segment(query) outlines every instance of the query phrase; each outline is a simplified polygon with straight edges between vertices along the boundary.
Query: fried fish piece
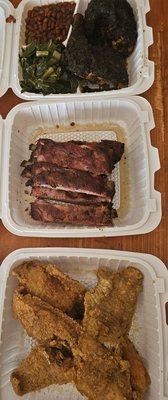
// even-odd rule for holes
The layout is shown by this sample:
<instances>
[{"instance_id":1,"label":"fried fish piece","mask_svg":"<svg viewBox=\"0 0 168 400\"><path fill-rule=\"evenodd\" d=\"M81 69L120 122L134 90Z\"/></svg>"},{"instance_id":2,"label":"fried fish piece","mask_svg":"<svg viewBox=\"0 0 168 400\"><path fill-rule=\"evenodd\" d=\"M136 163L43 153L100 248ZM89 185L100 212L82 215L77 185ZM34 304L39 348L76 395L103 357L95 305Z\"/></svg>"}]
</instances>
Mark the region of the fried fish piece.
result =
<instances>
[{"instance_id":1,"label":"fried fish piece","mask_svg":"<svg viewBox=\"0 0 168 400\"><path fill-rule=\"evenodd\" d=\"M71 353L63 345L62 348L57 347L53 348L46 348L39 346L34 348L26 358L22 360L20 365L11 375L11 383L16 394L21 396L27 393L34 391L39 390L52 384L62 384L73 381L74 372L75 374L73 363L73 357Z\"/></svg>"},{"instance_id":2,"label":"fried fish piece","mask_svg":"<svg viewBox=\"0 0 168 400\"><path fill-rule=\"evenodd\" d=\"M76 386L81 393L86 395L88 399L95 400L100 399L98 400L112 399L116 400L132 399L132 388L130 382L130 378L129 363L123 360L120 356L115 354L109 349L108 349L96 340L84 333L79 337L78 346L73 352L75 365L76 369L76 378L75 382Z\"/></svg>"},{"instance_id":3,"label":"fried fish piece","mask_svg":"<svg viewBox=\"0 0 168 400\"><path fill-rule=\"evenodd\" d=\"M84 295L86 291L85 287L79 282L74 280L67 275L61 272L56 266L49 264L43 264L37 260L33 261L29 261L25 262L18 266L14 268L13 275L17 277L21 285L25 287L29 293L38 297L45 301L54 307L58 308L72 317L76 319L82 319L84 310L83 301L84 303Z\"/></svg>"},{"instance_id":4,"label":"fried fish piece","mask_svg":"<svg viewBox=\"0 0 168 400\"><path fill-rule=\"evenodd\" d=\"M115 347L119 345L121 338L129 332L136 306L138 295L142 288L143 276L141 272L137 269L132 267L127 268L116 272L112 272L106 269L100 269L98 273L99 282L96 287L87 292L85 296L85 312L83 322L83 327L89 335L96 338L101 342L105 342Z\"/></svg>"},{"instance_id":5,"label":"fried fish piece","mask_svg":"<svg viewBox=\"0 0 168 400\"><path fill-rule=\"evenodd\" d=\"M103 375L101 371L94 369L92 363L87 363L83 360L79 358L77 369L77 375L75 383L78 390L81 394L86 396L90 400L125 400L126 398L120 389L115 381ZM127 399L131 399L131 397L127 397Z\"/></svg>"},{"instance_id":6,"label":"fried fish piece","mask_svg":"<svg viewBox=\"0 0 168 400\"><path fill-rule=\"evenodd\" d=\"M130 340L128 337L124 339L123 344L123 358L128 361L130 365L131 381L132 386L135 390L136 391L140 393L140 394L145 392L148 388L149 387L151 382L150 377L146 368L144 365L142 360L134 345Z\"/></svg>"},{"instance_id":7,"label":"fried fish piece","mask_svg":"<svg viewBox=\"0 0 168 400\"><path fill-rule=\"evenodd\" d=\"M66 314L60 310L55 308L43 301L37 297L27 293L23 287L19 287L21 288L16 289L13 296L13 307L14 315L22 324L28 335L37 340L40 344L47 345L52 345L52 342L58 337L62 340L67 342L71 346L77 346L78 337L81 332L81 326L74 320Z\"/></svg>"}]
</instances>

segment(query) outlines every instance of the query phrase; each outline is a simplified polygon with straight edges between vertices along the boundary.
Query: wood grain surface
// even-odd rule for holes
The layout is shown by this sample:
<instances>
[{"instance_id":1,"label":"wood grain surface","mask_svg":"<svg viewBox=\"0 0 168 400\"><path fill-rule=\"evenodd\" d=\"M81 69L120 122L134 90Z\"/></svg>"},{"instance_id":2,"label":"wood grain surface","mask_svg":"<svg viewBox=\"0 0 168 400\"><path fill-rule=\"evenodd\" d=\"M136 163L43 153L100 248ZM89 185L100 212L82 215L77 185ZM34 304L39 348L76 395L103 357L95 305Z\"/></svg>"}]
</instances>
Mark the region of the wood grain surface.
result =
<instances>
[{"instance_id":1,"label":"wood grain surface","mask_svg":"<svg viewBox=\"0 0 168 400\"><path fill-rule=\"evenodd\" d=\"M150 59L155 61L155 82L153 86L144 96L152 105L154 112L156 127L152 132L152 144L159 148L161 164L161 169L156 175L156 181L155 186L162 194L162 203L163 213L162 220L158 228L151 233L144 235L126 237L85 239L61 239L39 238L25 238L14 236L6 230L2 223L0 223L0 262L11 252L16 249L23 247L73 247L96 248L123 250L150 253L162 259L164 263L168 265L168 173L168 23L167 12L168 0L150 0L151 10L147 17L148 25L152 26L154 30L154 44L150 49ZM0 113L4 119L8 112L17 104L23 101L15 96L10 89L0 100ZM16 7L20 1L14 0L13 3Z\"/></svg>"}]
</instances>

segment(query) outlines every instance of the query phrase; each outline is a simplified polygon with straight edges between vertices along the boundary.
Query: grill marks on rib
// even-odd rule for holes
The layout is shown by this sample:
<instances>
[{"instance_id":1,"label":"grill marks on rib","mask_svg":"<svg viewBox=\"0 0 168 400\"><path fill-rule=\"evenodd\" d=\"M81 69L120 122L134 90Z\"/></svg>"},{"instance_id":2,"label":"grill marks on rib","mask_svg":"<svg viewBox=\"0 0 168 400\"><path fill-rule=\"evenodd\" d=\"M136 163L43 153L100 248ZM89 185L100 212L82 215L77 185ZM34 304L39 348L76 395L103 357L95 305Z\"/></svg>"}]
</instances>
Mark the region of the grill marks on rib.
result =
<instances>
[{"instance_id":1,"label":"grill marks on rib","mask_svg":"<svg viewBox=\"0 0 168 400\"><path fill-rule=\"evenodd\" d=\"M57 165L45 162L34 162L36 163L26 165L21 175L22 177L31 178L34 176L38 175L45 172L53 172L58 170L58 166Z\"/></svg>"},{"instance_id":2,"label":"grill marks on rib","mask_svg":"<svg viewBox=\"0 0 168 400\"><path fill-rule=\"evenodd\" d=\"M39 139L36 146L30 146L30 149L34 149L30 158L30 162L45 162L55 164L60 167L73 169L83 171L88 171L95 175L107 174L111 173L115 163L120 160L123 154L124 150L124 145L120 142L104 140L99 143L95 142L90 143L90 142L71 141L65 142L55 142L50 139Z\"/></svg>"},{"instance_id":3,"label":"grill marks on rib","mask_svg":"<svg viewBox=\"0 0 168 400\"><path fill-rule=\"evenodd\" d=\"M67 203L89 205L98 204L106 202L111 202L111 199L103 198L100 196L88 195L84 193L75 192L71 192L62 190L58 190L54 188L49 188L41 186L34 186L31 191L31 195L37 198L44 199L54 200L58 202L59 201ZM113 197L115 193L115 189L114 182L111 191Z\"/></svg>"},{"instance_id":4,"label":"grill marks on rib","mask_svg":"<svg viewBox=\"0 0 168 400\"><path fill-rule=\"evenodd\" d=\"M63 190L73 192L78 192L87 194L99 196L105 198L108 202L108 200L112 200L113 195L113 191L108 188L108 184L107 177L98 176L94 178L89 172L61 169L56 170L42 173L38 175L33 176L30 180L27 181L26 186L45 186L58 189L59 190Z\"/></svg>"},{"instance_id":5,"label":"grill marks on rib","mask_svg":"<svg viewBox=\"0 0 168 400\"><path fill-rule=\"evenodd\" d=\"M122 157L124 150L124 144L119 142L106 140L99 142L82 142L78 141L60 142L55 142L49 139L39 139L35 145L30 145L31 155L29 161L23 161L21 165L24 169L21 176L28 179L25 186L32 186L31 193L36 199L31 205L31 215L33 219L43 222L53 222L81 226L85 225L90 226L108 226L113 224L112 220L117 216L117 212L113 208L112 202L115 192L115 183L108 180L108 174L112 172L114 166Z\"/></svg>"},{"instance_id":6,"label":"grill marks on rib","mask_svg":"<svg viewBox=\"0 0 168 400\"><path fill-rule=\"evenodd\" d=\"M34 219L43 222L53 223L54 222L66 224L72 224L80 226L84 225L91 226L104 226L104 225L108 226L112 225L112 218L116 216L116 211L112 209L111 204L105 204L90 206L92 205L81 205L66 203L56 203L38 199L33 203L31 203L31 214Z\"/></svg>"}]
</instances>

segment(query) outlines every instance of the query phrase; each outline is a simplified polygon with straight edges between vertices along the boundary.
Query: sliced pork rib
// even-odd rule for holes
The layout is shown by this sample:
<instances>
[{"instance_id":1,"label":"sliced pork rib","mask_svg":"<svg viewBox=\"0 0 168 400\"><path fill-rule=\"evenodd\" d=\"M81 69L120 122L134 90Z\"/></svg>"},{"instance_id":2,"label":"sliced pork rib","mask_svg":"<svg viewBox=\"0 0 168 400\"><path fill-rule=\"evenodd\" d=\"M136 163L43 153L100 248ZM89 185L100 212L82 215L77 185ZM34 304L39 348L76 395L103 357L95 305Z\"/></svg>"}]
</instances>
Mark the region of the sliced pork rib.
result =
<instances>
[{"instance_id":1,"label":"sliced pork rib","mask_svg":"<svg viewBox=\"0 0 168 400\"><path fill-rule=\"evenodd\" d=\"M113 226L113 218L117 218L117 212L113 208L112 202L115 194L115 184L109 179L109 175L112 171L116 163L119 162L124 152L124 144L116 141L106 140L99 142L84 142L78 141L58 142L48 139L43 138L38 140L35 145L30 145L31 155L29 161L23 161L21 166L24 167L21 176L28 179L25 186L31 186L31 194L36 200L31 203L31 214L32 218L42 222L68 224L80 226Z\"/></svg>"},{"instance_id":2,"label":"sliced pork rib","mask_svg":"<svg viewBox=\"0 0 168 400\"><path fill-rule=\"evenodd\" d=\"M30 178L34 176L38 175L45 172L52 172L57 171L59 167L55 164L44 162L36 162L32 164L27 164L27 162L23 162L22 165L22 166L26 166L25 167L21 174L22 177Z\"/></svg>"},{"instance_id":3,"label":"sliced pork rib","mask_svg":"<svg viewBox=\"0 0 168 400\"><path fill-rule=\"evenodd\" d=\"M54 200L58 202L58 201L71 203L74 204L83 204L87 205L88 204L92 205L95 204L99 204L103 202L111 202L111 199L105 199L100 196L87 195L87 194L75 192L71 192L60 190L55 189L53 188L49 188L41 186L37 186L32 188L31 195L37 198L44 199ZM112 191L114 197L115 191L115 186L113 182L113 186Z\"/></svg>"},{"instance_id":4,"label":"sliced pork rib","mask_svg":"<svg viewBox=\"0 0 168 400\"><path fill-rule=\"evenodd\" d=\"M92 205L81 205L66 203L60 203L48 202L44 200L37 200L31 204L31 215L33 219L43 222L54 223L59 223L76 225L81 226L85 225L88 226L112 226L112 218L116 217L116 211L112 209L111 204L105 204L90 206Z\"/></svg>"},{"instance_id":5,"label":"sliced pork rib","mask_svg":"<svg viewBox=\"0 0 168 400\"><path fill-rule=\"evenodd\" d=\"M114 141L110 141L92 142L93 143L85 142L70 141L68 142L56 142L50 139L39 139L36 145L31 145L29 149L33 150L29 162L42 162L56 164L57 166L67 168L84 171L88 171L94 175L98 175L111 173L115 163L120 160L124 152L124 144L119 142Z\"/></svg>"},{"instance_id":6,"label":"sliced pork rib","mask_svg":"<svg viewBox=\"0 0 168 400\"><path fill-rule=\"evenodd\" d=\"M107 177L97 176L99 177L93 177L90 173L82 171L69 170L63 169L58 169L54 171L42 173L36 176L34 176L29 180L27 181L26 186L33 186L31 187L40 186L45 186L58 189L67 191L84 193L86 194L99 196L108 200L112 200L113 194L113 188L108 189L108 184Z\"/></svg>"}]
</instances>

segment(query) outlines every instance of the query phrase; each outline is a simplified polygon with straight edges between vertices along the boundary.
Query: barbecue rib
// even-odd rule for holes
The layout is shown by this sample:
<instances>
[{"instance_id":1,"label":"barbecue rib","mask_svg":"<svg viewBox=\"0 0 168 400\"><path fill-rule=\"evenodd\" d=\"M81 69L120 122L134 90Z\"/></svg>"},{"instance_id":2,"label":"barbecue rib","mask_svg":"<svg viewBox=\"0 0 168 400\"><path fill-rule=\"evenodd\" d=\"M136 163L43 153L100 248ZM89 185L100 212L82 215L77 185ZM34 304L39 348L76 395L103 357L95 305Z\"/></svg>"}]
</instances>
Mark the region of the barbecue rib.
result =
<instances>
[{"instance_id":1,"label":"barbecue rib","mask_svg":"<svg viewBox=\"0 0 168 400\"><path fill-rule=\"evenodd\" d=\"M124 151L124 144L116 141L106 140L99 142L74 141L64 142L56 142L50 139L39 139L35 145L30 145L32 153L29 161L23 161L21 165L24 169L21 176L28 179L25 186L32 186L31 195L35 197L35 201L31 203L31 215L33 219L44 222L56 222L66 224L70 224L94 226L112 226L112 219L117 217L117 212L113 208L112 200L115 194L115 186L114 182L110 181L107 174L112 172L115 164L120 161Z\"/></svg>"},{"instance_id":2,"label":"barbecue rib","mask_svg":"<svg viewBox=\"0 0 168 400\"><path fill-rule=\"evenodd\" d=\"M83 322L84 328L89 335L96 338L103 343L107 343L117 348L123 336L128 334L131 326L132 320L134 314L138 296L142 288L143 276L141 272L135 268L129 267L115 273L106 269L100 269L98 272L99 281L96 287L87 292L85 296L85 312Z\"/></svg>"},{"instance_id":3,"label":"barbecue rib","mask_svg":"<svg viewBox=\"0 0 168 400\"><path fill-rule=\"evenodd\" d=\"M16 394L21 396L27 393L34 391L39 390L52 384L64 384L68 382L72 382L74 377L73 358L72 354L63 344L62 346L53 348L46 348L39 346L33 349L27 357L27 358L23 360L18 368L12 373L11 378L11 383Z\"/></svg>"},{"instance_id":4,"label":"barbecue rib","mask_svg":"<svg viewBox=\"0 0 168 400\"><path fill-rule=\"evenodd\" d=\"M128 86L128 76L126 66L126 62L124 58L119 55L114 53L110 47L105 44L101 46L92 46L88 41L85 34L84 24L84 20L82 14L75 14L74 21L71 35L69 39L66 47L62 54L62 61L63 65L68 65L67 69L68 68L71 73L75 74L78 78L82 78L97 84L100 90L119 89L119 88Z\"/></svg>"},{"instance_id":5,"label":"barbecue rib","mask_svg":"<svg viewBox=\"0 0 168 400\"><path fill-rule=\"evenodd\" d=\"M31 191L31 195L37 198L49 200L54 200L57 202L62 202L67 203L89 205L100 204L105 202L111 202L112 199L106 199L102 198L101 196L97 196L89 195L83 193L63 191L64 190L58 190L53 188L49 188L41 186L34 186ZM113 182L112 184L112 193L111 195L113 199L113 197L115 193L115 186Z\"/></svg>"},{"instance_id":6,"label":"barbecue rib","mask_svg":"<svg viewBox=\"0 0 168 400\"><path fill-rule=\"evenodd\" d=\"M58 170L59 167L55 164L50 163L46 162L36 162L36 161L32 164L28 163L30 162L23 161L21 165L22 166L26 165L25 166L25 167L21 174L21 176L27 178L31 178L34 176L36 176L42 173L50 172L54 172Z\"/></svg>"},{"instance_id":7,"label":"barbecue rib","mask_svg":"<svg viewBox=\"0 0 168 400\"><path fill-rule=\"evenodd\" d=\"M113 50L118 52L125 56L129 56L134 49L136 43L137 37L137 27L133 11L129 3L125 0L91 0L88 5L87 9L85 13L85 32L88 39L92 44L97 44L99 43L104 44L108 44Z\"/></svg>"},{"instance_id":8,"label":"barbecue rib","mask_svg":"<svg viewBox=\"0 0 168 400\"><path fill-rule=\"evenodd\" d=\"M70 170L60 169L51 172L47 172L36 175L26 182L26 186L45 186L58 189L59 190L65 190L65 191L85 193L86 194L99 196L103 198L108 201L108 200L112 200L113 196L113 188L111 191L110 184L108 188L108 182L106 177L99 176L93 177L89 172Z\"/></svg>"},{"instance_id":9,"label":"barbecue rib","mask_svg":"<svg viewBox=\"0 0 168 400\"><path fill-rule=\"evenodd\" d=\"M21 288L15 290L13 297L13 307L14 315L22 324L29 336L37 340L40 344L45 345L52 346L56 338L59 338L63 341L67 342L69 346L77 346L78 337L81 332L80 325L70 317L64 313L60 310L53 307L39 298L35 296L28 294L23 287L19 287Z\"/></svg>"},{"instance_id":10,"label":"barbecue rib","mask_svg":"<svg viewBox=\"0 0 168 400\"><path fill-rule=\"evenodd\" d=\"M33 149L30 159L30 162L37 162L42 164L35 164L35 166L29 166L22 172L22 176L30 177L32 175L45 171L49 171L57 167L61 167L66 168L84 171L88 171L94 175L107 174L112 172L114 164L120 160L124 152L124 144L120 142L107 140L103 140L100 142L91 142L93 143L76 141L60 142L56 142L50 139L39 139L36 145L30 145L30 149ZM37 172L37 167L39 167L39 172ZM56 165L52 167L51 163ZM44 162L49 164L44 165Z\"/></svg>"},{"instance_id":11,"label":"barbecue rib","mask_svg":"<svg viewBox=\"0 0 168 400\"><path fill-rule=\"evenodd\" d=\"M89 226L112 226L112 219L118 216L116 212L113 208L112 210L111 204L91 205L81 205L66 203L54 203L39 199L32 203L31 204L31 215L33 219L44 222L53 222L67 224L72 224L82 226L84 225Z\"/></svg>"},{"instance_id":12,"label":"barbecue rib","mask_svg":"<svg viewBox=\"0 0 168 400\"><path fill-rule=\"evenodd\" d=\"M84 286L79 282L74 280L67 275L64 274L58 269L56 267L49 264L43 264L36 260L37 261L32 261L26 262L14 268L12 274L18 278L20 284L31 294L38 297L42 300L48 303L54 307L59 309L76 319L81 319L83 316L84 306L83 308L84 299L84 295L86 290Z\"/></svg>"}]
</instances>

